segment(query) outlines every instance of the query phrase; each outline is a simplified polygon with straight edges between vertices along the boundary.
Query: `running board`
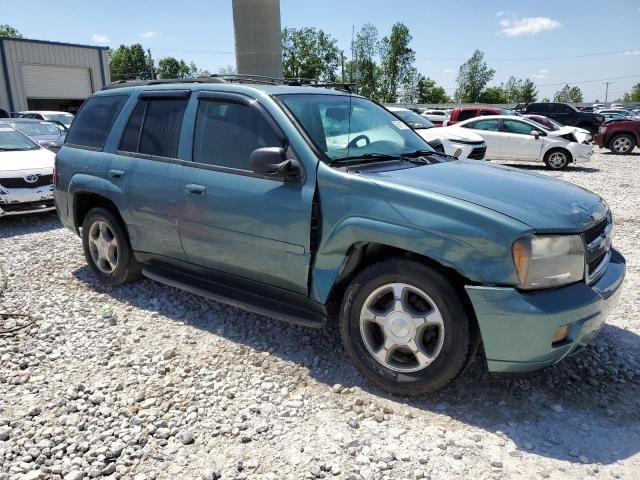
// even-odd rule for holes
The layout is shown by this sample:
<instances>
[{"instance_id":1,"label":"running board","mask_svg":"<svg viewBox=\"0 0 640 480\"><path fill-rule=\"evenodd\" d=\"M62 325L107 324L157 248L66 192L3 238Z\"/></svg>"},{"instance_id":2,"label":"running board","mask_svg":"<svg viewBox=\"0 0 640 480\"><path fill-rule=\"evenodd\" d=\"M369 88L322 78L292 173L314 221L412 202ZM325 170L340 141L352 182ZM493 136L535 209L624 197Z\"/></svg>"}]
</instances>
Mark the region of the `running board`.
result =
<instances>
[{"instance_id":1,"label":"running board","mask_svg":"<svg viewBox=\"0 0 640 480\"><path fill-rule=\"evenodd\" d=\"M210 271L203 273L198 273L181 268L153 261L144 264L142 272L146 277L172 287L178 288L214 301L242 309L253 313L299 325L317 328L324 328L327 323L327 316L323 305L312 302L304 296L280 289L259 284L232 276Z\"/></svg>"}]
</instances>

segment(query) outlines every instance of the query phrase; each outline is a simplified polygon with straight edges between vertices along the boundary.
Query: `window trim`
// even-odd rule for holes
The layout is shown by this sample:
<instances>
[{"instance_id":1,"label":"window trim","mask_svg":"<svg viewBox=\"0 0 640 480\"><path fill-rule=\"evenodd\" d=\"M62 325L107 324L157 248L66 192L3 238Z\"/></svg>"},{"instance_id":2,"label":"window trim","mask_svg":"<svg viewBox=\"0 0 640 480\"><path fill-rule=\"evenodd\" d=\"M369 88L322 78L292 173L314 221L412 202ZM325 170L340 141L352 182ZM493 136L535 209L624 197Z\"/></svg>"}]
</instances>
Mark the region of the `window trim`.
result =
<instances>
[{"instance_id":1,"label":"window trim","mask_svg":"<svg viewBox=\"0 0 640 480\"><path fill-rule=\"evenodd\" d=\"M70 143L66 143L66 139L70 130L67 133L63 146L78 149L98 152L102 152L110 136L114 126L126 103L127 103L127 98L131 95L128 93L115 93L97 95L92 95L85 100L76 114L75 117L79 116L83 109L92 98L113 97L124 97L124 100L115 114L101 147L97 147Z\"/></svg>"},{"instance_id":2,"label":"window trim","mask_svg":"<svg viewBox=\"0 0 640 480\"><path fill-rule=\"evenodd\" d=\"M233 103L246 106L254 111L264 119L282 143L282 147L287 153L287 157L296 160L301 170L300 180L300 184L306 183L306 171L303 165L283 131L272 116L256 99L243 94L227 92L211 91L200 91L197 96L198 102L195 113L197 123L197 116L200 106L200 101L210 101L220 103ZM196 130L194 122L191 156L191 161L180 161L182 165L208 170L231 174L270 180L282 183L291 183L282 178L276 178L264 176L249 170L235 168L198 162L194 161L195 138Z\"/></svg>"}]
</instances>

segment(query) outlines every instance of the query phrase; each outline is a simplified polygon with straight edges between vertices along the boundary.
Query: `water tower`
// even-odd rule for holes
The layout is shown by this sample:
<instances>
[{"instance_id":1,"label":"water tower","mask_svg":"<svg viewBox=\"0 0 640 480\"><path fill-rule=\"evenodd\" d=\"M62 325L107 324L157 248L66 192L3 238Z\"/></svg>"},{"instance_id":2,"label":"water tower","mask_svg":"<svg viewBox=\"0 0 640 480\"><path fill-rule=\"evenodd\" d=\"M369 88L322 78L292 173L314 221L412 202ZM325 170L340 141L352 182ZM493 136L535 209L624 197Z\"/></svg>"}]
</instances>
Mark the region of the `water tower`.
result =
<instances>
[{"instance_id":1,"label":"water tower","mask_svg":"<svg viewBox=\"0 0 640 480\"><path fill-rule=\"evenodd\" d=\"M281 27L280 20L280 0L232 0L235 35L235 44L237 73L242 74L263 75L280 78L282 77Z\"/></svg>"}]
</instances>

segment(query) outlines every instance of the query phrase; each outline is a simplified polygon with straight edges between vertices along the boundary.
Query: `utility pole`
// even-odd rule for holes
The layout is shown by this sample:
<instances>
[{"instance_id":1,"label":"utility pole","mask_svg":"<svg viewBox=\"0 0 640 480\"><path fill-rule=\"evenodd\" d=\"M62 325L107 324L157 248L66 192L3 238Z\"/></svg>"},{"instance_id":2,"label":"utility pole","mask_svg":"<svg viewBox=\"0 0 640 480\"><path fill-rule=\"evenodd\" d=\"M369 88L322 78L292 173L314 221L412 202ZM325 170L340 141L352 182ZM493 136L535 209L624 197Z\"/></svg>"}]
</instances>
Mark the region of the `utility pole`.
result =
<instances>
[{"instance_id":1,"label":"utility pole","mask_svg":"<svg viewBox=\"0 0 640 480\"><path fill-rule=\"evenodd\" d=\"M606 87L605 94L605 98L604 102L607 103L608 97L608 88L610 83L613 83L611 82L604 82L604 84Z\"/></svg>"},{"instance_id":2,"label":"utility pole","mask_svg":"<svg viewBox=\"0 0 640 480\"><path fill-rule=\"evenodd\" d=\"M149 61L150 77L151 80L154 80L154 73L153 62L150 49L147 49L148 57Z\"/></svg>"}]
</instances>

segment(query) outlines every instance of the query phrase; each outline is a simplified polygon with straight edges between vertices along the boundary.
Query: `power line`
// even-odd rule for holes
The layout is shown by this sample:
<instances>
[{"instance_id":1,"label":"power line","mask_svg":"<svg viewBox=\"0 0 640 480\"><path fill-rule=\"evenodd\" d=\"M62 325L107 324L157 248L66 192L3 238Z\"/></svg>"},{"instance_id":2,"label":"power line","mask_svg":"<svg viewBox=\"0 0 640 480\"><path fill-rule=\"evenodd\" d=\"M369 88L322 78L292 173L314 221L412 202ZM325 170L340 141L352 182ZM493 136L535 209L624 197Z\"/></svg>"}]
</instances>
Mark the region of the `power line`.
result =
<instances>
[{"instance_id":1,"label":"power line","mask_svg":"<svg viewBox=\"0 0 640 480\"><path fill-rule=\"evenodd\" d=\"M610 52L594 53L571 55L541 57L519 58L487 58L486 62L513 62L536 61L558 60L576 58L583 58L603 56L624 54L634 49L628 49L626 50L614 51ZM449 61L468 60L469 57L430 57L416 56L415 59L428 60L445 60Z\"/></svg>"}]
</instances>

